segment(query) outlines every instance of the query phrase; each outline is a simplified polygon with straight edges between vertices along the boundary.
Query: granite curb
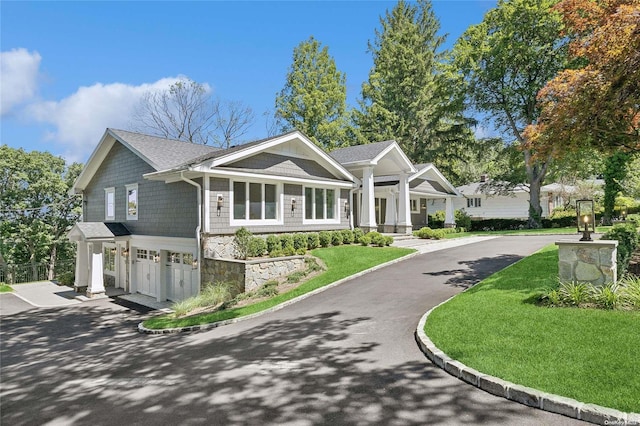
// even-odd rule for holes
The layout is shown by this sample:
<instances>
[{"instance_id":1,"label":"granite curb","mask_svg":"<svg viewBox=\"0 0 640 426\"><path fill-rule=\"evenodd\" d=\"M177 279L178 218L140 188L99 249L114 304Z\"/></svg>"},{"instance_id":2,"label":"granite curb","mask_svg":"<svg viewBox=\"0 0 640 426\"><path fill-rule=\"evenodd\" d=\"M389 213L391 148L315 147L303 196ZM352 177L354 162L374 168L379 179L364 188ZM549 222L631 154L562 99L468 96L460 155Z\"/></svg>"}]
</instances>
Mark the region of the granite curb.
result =
<instances>
[{"instance_id":1,"label":"granite curb","mask_svg":"<svg viewBox=\"0 0 640 426\"><path fill-rule=\"evenodd\" d=\"M573 418L601 425L640 426L640 413L627 413L593 404L589 404L557 395L543 392L538 390L509 382L480 372L448 357L444 352L437 348L424 332L426 321L431 312L451 299L448 299L425 313L418 323L415 336L419 347L429 360L453 376L494 395L536 408Z\"/></svg>"},{"instance_id":2,"label":"granite curb","mask_svg":"<svg viewBox=\"0 0 640 426\"><path fill-rule=\"evenodd\" d=\"M138 324L138 332L146 334L174 334L183 332L202 331L251 319L269 313L274 312L292 304L298 302L314 295L325 291L356 278L385 267L408 259L423 254L417 251L400 258L381 264L344 278L282 303L262 311L249 315L216 322L185 327L162 329L151 329L144 327L142 322Z\"/></svg>"}]
</instances>

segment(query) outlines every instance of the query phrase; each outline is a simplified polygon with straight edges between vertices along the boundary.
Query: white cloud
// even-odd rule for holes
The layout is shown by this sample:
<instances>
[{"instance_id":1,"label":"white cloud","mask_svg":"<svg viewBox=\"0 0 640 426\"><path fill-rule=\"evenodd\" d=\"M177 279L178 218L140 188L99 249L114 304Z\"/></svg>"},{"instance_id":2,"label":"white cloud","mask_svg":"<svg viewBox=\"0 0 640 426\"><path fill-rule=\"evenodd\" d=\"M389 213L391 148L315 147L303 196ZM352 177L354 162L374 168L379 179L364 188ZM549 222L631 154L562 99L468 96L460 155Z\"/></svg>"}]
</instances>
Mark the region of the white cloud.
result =
<instances>
[{"instance_id":1,"label":"white cloud","mask_svg":"<svg viewBox=\"0 0 640 426\"><path fill-rule=\"evenodd\" d=\"M59 101L48 101L31 104L27 111L30 116L36 120L53 126L53 130L46 137L57 144L65 147L64 157L70 161L84 161L93 150L107 127L125 129L129 126L133 113L141 98L147 92L164 90L183 76L162 78L154 83L145 83L137 86L120 83L113 83L107 84L97 83L88 87L84 86L79 88L75 93Z\"/></svg>"},{"instance_id":2,"label":"white cloud","mask_svg":"<svg viewBox=\"0 0 640 426\"><path fill-rule=\"evenodd\" d=\"M0 116L4 115L10 112L12 108L33 98L37 89L38 72L41 60L41 57L38 52L30 52L26 49L20 48L8 51L0 52L0 86L2 90L0 98Z\"/></svg>"}]
</instances>

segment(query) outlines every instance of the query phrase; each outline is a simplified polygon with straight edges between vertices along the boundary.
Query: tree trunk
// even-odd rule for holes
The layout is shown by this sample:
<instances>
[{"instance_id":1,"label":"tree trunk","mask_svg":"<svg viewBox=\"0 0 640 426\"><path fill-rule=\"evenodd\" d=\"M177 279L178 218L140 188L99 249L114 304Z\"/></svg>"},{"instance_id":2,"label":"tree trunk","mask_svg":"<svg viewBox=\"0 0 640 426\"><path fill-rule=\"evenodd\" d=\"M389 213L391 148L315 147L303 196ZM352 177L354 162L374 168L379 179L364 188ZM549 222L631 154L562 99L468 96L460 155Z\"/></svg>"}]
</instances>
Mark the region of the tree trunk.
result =
<instances>
[{"instance_id":1,"label":"tree trunk","mask_svg":"<svg viewBox=\"0 0 640 426\"><path fill-rule=\"evenodd\" d=\"M49 280L53 280L55 271L55 266L57 258L57 245L58 244L54 243L51 250L50 258L48 267L47 278Z\"/></svg>"},{"instance_id":2,"label":"tree trunk","mask_svg":"<svg viewBox=\"0 0 640 426\"><path fill-rule=\"evenodd\" d=\"M524 153L526 172L530 191L529 212L527 227L533 229L537 229L542 227L542 210L540 198L540 189L546 175L547 169L550 159L544 162L534 160L530 151L525 149Z\"/></svg>"}]
</instances>

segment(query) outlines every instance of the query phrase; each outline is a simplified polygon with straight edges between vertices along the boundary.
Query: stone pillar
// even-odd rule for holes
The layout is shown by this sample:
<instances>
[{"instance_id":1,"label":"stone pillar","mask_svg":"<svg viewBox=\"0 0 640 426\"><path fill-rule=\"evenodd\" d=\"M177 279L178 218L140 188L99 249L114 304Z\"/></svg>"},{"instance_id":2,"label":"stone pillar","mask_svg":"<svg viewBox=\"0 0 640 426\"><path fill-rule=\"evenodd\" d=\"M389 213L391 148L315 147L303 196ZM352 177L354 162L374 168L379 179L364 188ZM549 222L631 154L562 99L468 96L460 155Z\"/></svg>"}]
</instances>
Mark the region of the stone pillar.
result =
<instances>
[{"instance_id":1,"label":"stone pillar","mask_svg":"<svg viewBox=\"0 0 640 426\"><path fill-rule=\"evenodd\" d=\"M396 195L394 191L390 191L386 199L386 207L384 229L384 233L394 233L397 221L396 214L397 216Z\"/></svg>"},{"instance_id":2,"label":"stone pillar","mask_svg":"<svg viewBox=\"0 0 640 426\"><path fill-rule=\"evenodd\" d=\"M588 282L594 285L602 285L608 282L617 282L617 261L616 261L618 241L613 240L580 241L576 240L561 240L556 242L559 248L559 261L558 265L560 282Z\"/></svg>"},{"instance_id":3,"label":"stone pillar","mask_svg":"<svg viewBox=\"0 0 640 426\"><path fill-rule=\"evenodd\" d=\"M89 259L88 252L89 249L87 243L84 241L77 241L77 250L75 270L75 274L74 287L75 291L79 291L79 289L84 288L88 286Z\"/></svg>"},{"instance_id":4,"label":"stone pillar","mask_svg":"<svg viewBox=\"0 0 640 426\"><path fill-rule=\"evenodd\" d=\"M454 211L453 206L452 197L446 197L445 202L445 218L444 227L447 228L455 228L456 226Z\"/></svg>"},{"instance_id":5,"label":"stone pillar","mask_svg":"<svg viewBox=\"0 0 640 426\"><path fill-rule=\"evenodd\" d=\"M410 234L412 233L412 226L409 202L410 202L409 185L408 175L405 173L401 173L399 177L399 188L398 211L398 220L397 233Z\"/></svg>"},{"instance_id":6,"label":"stone pillar","mask_svg":"<svg viewBox=\"0 0 640 426\"><path fill-rule=\"evenodd\" d=\"M377 225L375 215L374 183L373 167L366 167L363 172L362 190L362 203L360 223L360 228L365 232L377 231Z\"/></svg>"},{"instance_id":7,"label":"stone pillar","mask_svg":"<svg viewBox=\"0 0 640 426\"><path fill-rule=\"evenodd\" d=\"M104 296L105 292L103 272L103 262L102 243L88 243L89 249L89 257L90 265L89 278L87 292L87 296L92 298Z\"/></svg>"}]
</instances>

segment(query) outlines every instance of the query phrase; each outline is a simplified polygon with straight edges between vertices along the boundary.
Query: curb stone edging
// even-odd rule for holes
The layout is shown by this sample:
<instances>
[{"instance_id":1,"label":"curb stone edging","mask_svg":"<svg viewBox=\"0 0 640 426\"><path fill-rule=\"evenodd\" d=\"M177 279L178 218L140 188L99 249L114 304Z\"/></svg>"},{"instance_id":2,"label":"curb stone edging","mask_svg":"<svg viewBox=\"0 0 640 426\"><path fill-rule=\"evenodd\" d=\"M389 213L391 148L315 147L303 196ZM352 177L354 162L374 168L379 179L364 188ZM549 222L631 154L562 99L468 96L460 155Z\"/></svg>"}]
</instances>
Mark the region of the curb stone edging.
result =
<instances>
[{"instance_id":1,"label":"curb stone edging","mask_svg":"<svg viewBox=\"0 0 640 426\"><path fill-rule=\"evenodd\" d=\"M423 254L417 251L404 256L359 272L299 296L262 311L252 314L236 318L233 318L212 323L194 325L194 326L160 329L151 329L144 327L142 322L139 323L137 328L140 333L147 334L174 334L183 332L202 331L251 319L269 313L274 312L292 304L342 284L346 282L382 268L408 259Z\"/></svg>"},{"instance_id":2,"label":"curb stone edging","mask_svg":"<svg viewBox=\"0 0 640 426\"><path fill-rule=\"evenodd\" d=\"M448 357L445 353L435 346L424 331L426 321L431 312L451 299L450 298L431 309L423 315L418 324L415 335L419 347L429 360L453 376L494 395L536 408L573 418L601 425L640 426L640 413L627 413L593 404L588 404L569 398L553 394L546 393L535 389L516 384L482 373Z\"/></svg>"}]
</instances>

